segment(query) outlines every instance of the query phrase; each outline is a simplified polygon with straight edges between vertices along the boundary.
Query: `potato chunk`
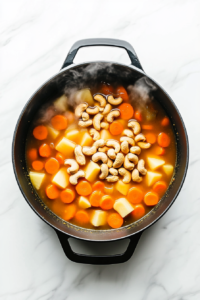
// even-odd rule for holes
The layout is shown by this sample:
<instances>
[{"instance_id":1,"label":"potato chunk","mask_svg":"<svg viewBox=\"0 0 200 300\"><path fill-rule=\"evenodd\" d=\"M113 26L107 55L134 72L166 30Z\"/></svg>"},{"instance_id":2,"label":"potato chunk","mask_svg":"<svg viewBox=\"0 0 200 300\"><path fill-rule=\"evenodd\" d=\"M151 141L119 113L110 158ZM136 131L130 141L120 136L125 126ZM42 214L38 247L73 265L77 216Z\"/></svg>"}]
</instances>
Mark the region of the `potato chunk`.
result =
<instances>
[{"instance_id":1,"label":"potato chunk","mask_svg":"<svg viewBox=\"0 0 200 300\"><path fill-rule=\"evenodd\" d=\"M148 171L145 177L146 177L146 181L148 186L151 186L152 185L157 181L161 179L162 175L163 174L159 173Z\"/></svg>"},{"instance_id":2,"label":"potato chunk","mask_svg":"<svg viewBox=\"0 0 200 300\"><path fill-rule=\"evenodd\" d=\"M87 180L91 182L95 181L95 180L100 172L100 166L96 163L95 163L92 161L90 161L85 169L85 177Z\"/></svg>"},{"instance_id":3,"label":"potato chunk","mask_svg":"<svg viewBox=\"0 0 200 300\"><path fill-rule=\"evenodd\" d=\"M107 214L105 211L99 210L95 210L92 215L91 220L91 224L96 227L101 226L106 224Z\"/></svg>"},{"instance_id":4,"label":"potato chunk","mask_svg":"<svg viewBox=\"0 0 200 300\"><path fill-rule=\"evenodd\" d=\"M127 184L122 181L123 180L118 180L115 186L115 187L120 193L126 196L130 188L130 184Z\"/></svg>"},{"instance_id":5,"label":"potato chunk","mask_svg":"<svg viewBox=\"0 0 200 300\"><path fill-rule=\"evenodd\" d=\"M34 187L38 190L39 190L44 179L46 175L44 173L32 172L32 171L29 173L30 179Z\"/></svg>"},{"instance_id":6,"label":"potato chunk","mask_svg":"<svg viewBox=\"0 0 200 300\"><path fill-rule=\"evenodd\" d=\"M113 139L113 137L108 130L104 129L100 131L100 138L105 140L112 139Z\"/></svg>"},{"instance_id":7,"label":"potato chunk","mask_svg":"<svg viewBox=\"0 0 200 300\"><path fill-rule=\"evenodd\" d=\"M47 126L48 132L50 136L54 139L56 139L58 136L60 132L49 126Z\"/></svg>"},{"instance_id":8,"label":"potato chunk","mask_svg":"<svg viewBox=\"0 0 200 300\"><path fill-rule=\"evenodd\" d=\"M113 207L123 218L133 211L134 209L131 204L130 204L126 198L121 198L117 200L116 200Z\"/></svg>"},{"instance_id":9,"label":"potato chunk","mask_svg":"<svg viewBox=\"0 0 200 300\"><path fill-rule=\"evenodd\" d=\"M163 169L165 173L169 176L171 176L173 172L174 168L172 165L168 164L167 164L163 166Z\"/></svg>"},{"instance_id":10,"label":"potato chunk","mask_svg":"<svg viewBox=\"0 0 200 300\"><path fill-rule=\"evenodd\" d=\"M85 132L83 135L83 136L80 143L81 146L91 146L93 144L93 140L92 137L87 133L89 132Z\"/></svg>"},{"instance_id":11,"label":"potato chunk","mask_svg":"<svg viewBox=\"0 0 200 300\"><path fill-rule=\"evenodd\" d=\"M66 95L63 95L57 99L54 103L54 107L59 111L63 112L67 110L67 105L68 99Z\"/></svg>"},{"instance_id":12,"label":"potato chunk","mask_svg":"<svg viewBox=\"0 0 200 300\"><path fill-rule=\"evenodd\" d=\"M86 197L80 196L78 201L79 207L84 208L82 209L86 209L90 207L91 207L91 205L89 201Z\"/></svg>"},{"instance_id":13,"label":"potato chunk","mask_svg":"<svg viewBox=\"0 0 200 300\"><path fill-rule=\"evenodd\" d=\"M91 93L89 89L83 89L81 90L76 92L75 95L75 102L78 104L83 102L87 102L89 105L90 106L94 106L94 101Z\"/></svg>"},{"instance_id":14,"label":"potato chunk","mask_svg":"<svg viewBox=\"0 0 200 300\"><path fill-rule=\"evenodd\" d=\"M74 151L76 144L68 139L64 137L63 137L60 142L56 145L55 149L63 154L67 157L69 157L73 156Z\"/></svg>"},{"instance_id":15,"label":"potato chunk","mask_svg":"<svg viewBox=\"0 0 200 300\"><path fill-rule=\"evenodd\" d=\"M151 157L148 157L147 160L149 166L151 170L154 170L165 164L165 161L164 160Z\"/></svg>"},{"instance_id":16,"label":"potato chunk","mask_svg":"<svg viewBox=\"0 0 200 300\"><path fill-rule=\"evenodd\" d=\"M71 129L73 130L68 131L65 136L66 136L66 138L78 144L78 143L80 139L81 134L80 134L79 130L75 129Z\"/></svg>"},{"instance_id":17,"label":"potato chunk","mask_svg":"<svg viewBox=\"0 0 200 300\"><path fill-rule=\"evenodd\" d=\"M59 187L64 189L68 186L69 182L69 176L65 168L61 168L55 175L52 180L52 183L56 184Z\"/></svg>"}]
</instances>

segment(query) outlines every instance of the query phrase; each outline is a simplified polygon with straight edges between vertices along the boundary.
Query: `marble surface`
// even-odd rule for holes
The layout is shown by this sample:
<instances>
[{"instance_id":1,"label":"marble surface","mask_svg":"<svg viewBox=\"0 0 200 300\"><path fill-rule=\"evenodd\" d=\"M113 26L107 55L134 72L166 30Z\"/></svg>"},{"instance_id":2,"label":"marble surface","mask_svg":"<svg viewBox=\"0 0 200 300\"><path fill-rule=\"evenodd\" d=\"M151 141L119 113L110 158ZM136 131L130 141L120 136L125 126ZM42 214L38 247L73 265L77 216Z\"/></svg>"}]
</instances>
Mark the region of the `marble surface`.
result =
<instances>
[{"instance_id":1,"label":"marble surface","mask_svg":"<svg viewBox=\"0 0 200 300\"><path fill-rule=\"evenodd\" d=\"M199 99L200 71L200 0L139 0L112 1L67 0L53 1L37 0L33 1L17 0L7 0L0 3L1 10L0 43L0 92L1 96L0 123L0 172L1 194L0 217L0 300L41 300L54 299L59 300L112 299L161 300L200 300L200 243L199 239L200 223L200 204L199 181L200 157L200 103ZM175 203L163 218L144 233L132 258L122 265L96 266L75 264L65 257L54 231L35 215L22 197L14 177L11 160L11 145L14 128L20 112L28 99L38 86L59 70L71 45L77 40L91 37L108 37L126 40L133 45L146 72L166 89L177 105L184 119L188 132L190 144L190 163L187 177L182 190ZM75 62L99 59L113 60L128 63L126 53L111 48L95 49L88 48L80 51ZM79 243L80 253L83 246Z\"/></svg>"}]
</instances>

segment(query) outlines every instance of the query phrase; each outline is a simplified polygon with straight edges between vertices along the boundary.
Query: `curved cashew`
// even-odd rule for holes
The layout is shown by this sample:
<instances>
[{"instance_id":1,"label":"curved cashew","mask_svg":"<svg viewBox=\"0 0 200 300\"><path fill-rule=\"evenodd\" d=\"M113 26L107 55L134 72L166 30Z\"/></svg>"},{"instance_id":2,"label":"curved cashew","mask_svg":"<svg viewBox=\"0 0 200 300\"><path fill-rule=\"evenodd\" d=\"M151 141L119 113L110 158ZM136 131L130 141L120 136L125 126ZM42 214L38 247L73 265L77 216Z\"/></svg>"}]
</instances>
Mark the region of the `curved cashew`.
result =
<instances>
[{"instance_id":1,"label":"curved cashew","mask_svg":"<svg viewBox=\"0 0 200 300\"><path fill-rule=\"evenodd\" d=\"M113 147L115 149L115 153L118 153L120 150L120 145L118 141L117 140L109 139L106 141L106 146L111 147Z\"/></svg>"},{"instance_id":2,"label":"curved cashew","mask_svg":"<svg viewBox=\"0 0 200 300\"><path fill-rule=\"evenodd\" d=\"M116 154L114 149L112 148L108 150L107 153L108 157L114 160L116 158Z\"/></svg>"},{"instance_id":3,"label":"curved cashew","mask_svg":"<svg viewBox=\"0 0 200 300\"><path fill-rule=\"evenodd\" d=\"M92 156L92 160L95 162L97 162L101 160L105 165L108 161L108 158L106 154L101 152L97 152Z\"/></svg>"},{"instance_id":4,"label":"curved cashew","mask_svg":"<svg viewBox=\"0 0 200 300\"><path fill-rule=\"evenodd\" d=\"M121 142L127 141L129 145L130 144L132 146L136 145L135 144L135 143L134 139L126 136L122 136L120 139L120 143Z\"/></svg>"},{"instance_id":5,"label":"curved cashew","mask_svg":"<svg viewBox=\"0 0 200 300\"><path fill-rule=\"evenodd\" d=\"M109 123L105 122L101 122L101 128L106 129L110 128L109 127Z\"/></svg>"},{"instance_id":6,"label":"curved cashew","mask_svg":"<svg viewBox=\"0 0 200 300\"><path fill-rule=\"evenodd\" d=\"M111 95L109 95L107 99L110 104L114 105L118 105L122 103L123 99L121 97L115 98Z\"/></svg>"},{"instance_id":7,"label":"curved cashew","mask_svg":"<svg viewBox=\"0 0 200 300\"><path fill-rule=\"evenodd\" d=\"M112 168L113 164L113 162L109 157L108 160L107 164L108 168Z\"/></svg>"},{"instance_id":8,"label":"curved cashew","mask_svg":"<svg viewBox=\"0 0 200 300\"><path fill-rule=\"evenodd\" d=\"M99 177L101 179L105 179L108 175L109 171L108 173L108 168L107 164L102 164L101 167L101 173Z\"/></svg>"},{"instance_id":9,"label":"curved cashew","mask_svg":"<svg viewBox=\"0 0 200 300\"><path fill-rule=\"evenodd\" d=\"M145 142L146 140L145 136L141 133L135 136L135 142L141 142L139 141Z\"/></svg>"},{"instance_id":10,"label":"curved cashew","mask_svg":"<svg viewBox=\"0 0 200 300\"><path fill-rule=\"evenodd\" d=\"M96 94L94 97L95 100L99 102L101 107L105 107L107 102L106 103L106 99L100 94Z\"/></svg>"},{"instance_id":11,"label":"curved cashew","mask_svg":"<svg viewBox=\"0 0 200 300\"><path fill-rule=\"evenodd\" d=\"M106 105L102 113L104 115L108 114L110 112L112 108L112 106L110 104L106 104Z\"/></svg>"},{"instance_id":12,"label":"curved cashew","mask_svg":"<svg viewBox=\"0 0 200 300\"><path fill-rule=\"evenodd\" d=\"M121 166L124 162L124 155L122 153L118 153L115 160L113 164L113 168L120 168Z\"/></svg>"},{"instance_id":13,"label":"curved cashew","mask_svg":"<svg viewBox=\"0 0 200 300\"><path fill-rule=\"evenodd\" d=\"M86 156L90 156L96 153L97 151L96 147L93 145L92 147L84 146L82 150L83 154L88 155Z\"/></svg>"},{"instance_id":14,"label":"curved cashew","mask_svg":"<svg viewBox=\"0 0 200 300\"><path fill-rule=\"evenodd\" d=\"M111 110L111 111L107 116L107 122L111 123L115 120L113 119L116 118L120 116L120 111L118 109L115 109Z\"/></svg>"},{"instance_id":15,"label":"curved cashew","mask_svg":"<svg viewBox=\"0 0 200 300\"><path fill-rule=\"evenodd\" d=\"M135 120L130 120L128 123L128 127L132 128L135 135L139 134L141 131L141 127L139 123Z\"/></svg>"},{"instance_id":16,"label":"curved cashew","mask_svg":"<svg viewBox=\"0 0 200 300\"><path fill-rule=\"evenodd\" d=\"M105 144L105 140L104 139L100 139L96 141L93 143L93 146L97 147L95 148L98 149L99 147L103 147Z\"/></svg>"},{"instance_id":17,"label":"curved cashew","mask_svg":"<svg viewBox=\"0 0 200 300\"><path fill-rule=\"evenodd\" d=\"M137 168L140 174L145 175L146 175L147 171L145 168L145 161L142 159L141 158L138 162Z\"/></svg>"},{"instance_id":18,"label":"curved cashew","mask_svg":"<svg viewBox=\"0 0 200 300\"><path fill-rule=\"evenodd\" d=\"M72 174L69 178L69 182L73 185L76 185L78 183L78 179L82 177L85 177L85 172L83 170L79 170L78 172L73 175Z\"/></svg>"},{"instance_id":19,"label":"curved cashew","mask_svg":"<svg viewBox=\"0 0 200 300\"><path fill-rule=\"evenodd\" d=\"M99 112L103 112L104 111L104 107L101 107L99 102L98 102L94 104L96 105L94 106L98 106L99 110Z\"/></svg>"},{"instance_id":20,"label":"curved cashew","mask_svg":"<svg viewBox=\"0 0 200 300\"><path fill-rule=\"evenodd\" d=\"M103 115L99 113L95 115L93 119L93 125L95 129L99 131L101 127L100 124L101 120L103 119Z\"/></svg>"},{"instance_id":21,"label":"curved cashew","mask_svg":"<svg viewBox=\"0 0 200 300\"><path fill-rule=\"evenodd\" d=\"M80 118L82 114L86 109L88 107L88 103L82 103L80 104L76 107L75 112L76 117Z\"/></svg>"},{"instance_id":22,"label":"curved cashew","mask_svg":"<svg viewBox=\"0 0 200 300\"><path fill-rule=\"evenodd\" d=\"M77 162L73 159L67 159L64 161L64 165L71 165L69 166L71 167L67 168L67 172L70 174L74 174L75 173L79 170L79 166Z\"/></svg>"},{"instance_id":23,"label":"curved cashew","mask_svg":"<svg viewBox=\"0 0 200 300\"><path fill-rule=\"evenodd\" d=\"M142 181L142 177L139 176L139 171L136 169L135 168L132 172L132 180L135 182L141 182Z\"/></svg>"},{"instance_id":24,"label":"curved cashew","mask_svg":"<svg viewBox=\"0 0 200 300\"><path fill-rule=\"evenodd\" d=\"M92 120L90 119L86 121L80 120L79 120L78 124L79 126L84 128L88 127L92 125Z\"/></svg>"},{"instance_id":25,"label":"curved cashew","mask_svg":"<svg viewBox=\"0 0 200 300\"><path fill-rule=\"evenodd\" d=\"M118 170L114 168L111 167L109 170L109 173L114 176L117 176L118 174Z\"/></svg>"},{"instance_id":26,"label":"curved cashew","mask_svg":"<svg viewBox=\"0 0 200 300\"><path fill-rule=\"evenodd\" d=\"M83 112L82 115L82 120L85 121L89 120L89 114L87 112Z\"/></svg>"},{"instance_id":27,"label":"curved cashew","mask_svg":"<svg viewBox=\"0 0 200 300\"><path fill-rule=\"evenodd\" d=\"M97 106L93 106L95 107L88 107L86 110L87 113L91 115L95 115L95 114L99 113L99 107Z\"/></svg>"},{"instance_id":28,"label":"curved cashew","mask_svg":"<svg viewBox=\"0 0 200 300\"><path fill-rule=\"evenodd\" d=\"M135 154L129 153L125 156L124 165L124 167L128 170L133 170L133 169L138 162L138 158ZM134 163L131 163L132 162Z\"/></svg>"},{"instance_id":29,"label":"curved cashew","mask_svg":"<svg viewBox=\"0 0 200 300\"><path fill-rule=\"evenodd\" d=\"M106 180L109 182L116 182L120 179L119 178L118 176L108 175L110 176L106 177Z\"/></svg>"},{"instance_id":30,"label":"curved cashew","mask_svg":"<svg viewBox=\"0 0 200 300\"><path fill-rule=\"evenodd\" d=\"M134 136L132 131L129 129L123 129L125 130L121 133L124 135L131 138Z\"/></svg>"},{"instance_id":31,"label":"curved cashew","mask_svg":"<svg viewBox=\"0 0 200 300\"><path fill-rule=\"evenodd\" d=\"M148 149L152 146L151 145L150 143L142 142L138 142L137 145L142 149Z\"/></svg>"},{"instance_id":32,"label":"curved cashew","mask_svg":"<svg viewBox=\"0 0 200 300\"><path fill-rule=\"evenodd\" d=\"M100 139L100 134L96 129L92 128L89 130L89 134L93 137L93 141L94 139L95 141Z\"/></svg>"},{"instance_id":33,"label":"curved cashew","mask_svg":"<svg viewBox=\"0 0 200 300\"><path fill-rule=\"evenodd\" d=\"M75 157L77 162L78 162L79 165L84 165L86 164L86 160L85 157L82 152L82 147L79 145L77 145L74 150Z\"/></svg>"},{"instance_id":34,"label":"curved cashew","mask_svg":"<svg viewBox=\"0 0 200 300\"><path fill-rule=\"evenodd\" d=\"M121 144L121 151L125 154L127 154L129 151L129 145L127 141L123 141Z\"/></svg>"},{"instance_id":35,"label":"curved cashew","mask_svg":"<svg viewBox=\"0 0 200 300\"><path fill-rule=\"evenodd\" d=\"M123 177L122 181L127 184L130 183L131 179L131 173L127 170L125 168L121 168L119 169L119 173L122 177L123 175Z\"/></svg>"},{"instance_id":36,"label":"curved cashew","mask_svg":"<svg viewBox=\"0 0 200 300\"><path fill-rule=\"evenodd\" d=\"M110 148L106 146L98 148L98 151L101 152L107 153L107 152Z\"/></svg>"},{"instance_id":37,"label":"curved cashew","mask_svg":"<svg viewBox=\"0 0 200 300\"><path fill-rule=\"evenodd\" d=\"M138 146L134 146L130 148L130 152L137 155L140 155L141 151L140 147Z\"/></svg>"}]
</instances>

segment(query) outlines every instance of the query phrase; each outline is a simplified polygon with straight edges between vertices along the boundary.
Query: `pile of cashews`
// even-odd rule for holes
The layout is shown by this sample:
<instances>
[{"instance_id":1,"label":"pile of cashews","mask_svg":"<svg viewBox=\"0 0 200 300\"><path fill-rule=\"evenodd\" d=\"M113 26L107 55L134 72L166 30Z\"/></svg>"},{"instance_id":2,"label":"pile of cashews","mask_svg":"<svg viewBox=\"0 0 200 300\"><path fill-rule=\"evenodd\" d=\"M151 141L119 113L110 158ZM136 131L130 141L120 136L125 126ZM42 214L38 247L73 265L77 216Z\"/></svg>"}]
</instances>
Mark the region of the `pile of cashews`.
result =
<instances>
[{"instance_id":1,"label":"pile of cashews","mask_svg":"<svg viewBox=\"0 0 200 300\"><path fill-rule=\"evenodd\" d=\"M106 98L100 94L94 95L94 100L97 101L94 107L89 107L88 103L82 103L77 106L75 110L75 115L79 120L78 125L83 128L86 128L93 125L93 128L89 128L89 133L92 137L94 141L93 145L90 147L77 145L74 151L75 159L66 159L64 163L66 165L70 165L67 171L70 175L69 180L71 184L76 185L78 182L78 178L85 177L85 173L83 170L79 170L79 166L83 166L86 164L86 160L85 156L91 156L92 161L96 163L98 162L102 162L101 167L101 172L99 176L100 179L104 179L108 182L116 182L120 179L119 174L123 177L122 181L125 183L136 182L141 182L148 171L145 168L145 160L137 158L141 154L141 149L147 149L151 147L151 144L146 142L146 138L141 132L141 127L138 121L133 119L128 121L128 128L123 131L120 141L113 139L104 140L100 138L100 129L109 129L109 124L113 122L116 118L120 117L120 110L112 107L120 104L124 101L121 97L115 98L111 95Z\"/></svg>"}]
</instances>

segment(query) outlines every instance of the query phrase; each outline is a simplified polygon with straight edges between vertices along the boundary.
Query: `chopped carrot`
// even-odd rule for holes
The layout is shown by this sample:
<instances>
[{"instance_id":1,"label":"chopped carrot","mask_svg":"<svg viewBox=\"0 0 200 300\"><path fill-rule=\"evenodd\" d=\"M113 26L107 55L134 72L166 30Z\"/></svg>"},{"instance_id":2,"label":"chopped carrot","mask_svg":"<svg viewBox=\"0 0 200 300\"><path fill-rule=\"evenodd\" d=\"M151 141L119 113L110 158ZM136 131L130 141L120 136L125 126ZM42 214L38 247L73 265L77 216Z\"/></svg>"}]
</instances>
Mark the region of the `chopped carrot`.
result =
<instances>
[{"instance_id":1,"label":"chopped carrot","mask_svg":"<svg viewBox=\"0 0 200 300\"><path fill-rule=\"evenodd\" d=\"M65 117L62 115L58 115L54 116L51 120L51 123L54 128L54 129L59 130L63 130L67 128L68 123L66 117Z\"/></svg>"},{"instance_id":2,"label":"chopped carrot","mask_svg":"<svg viewBox=\"0 0 200 300\"><path fill-rule=\"evenodd\" d=\"M111 123L109 129L111 134L115 136L116 135L118 135L122 133L124 129L124 128L121 122L115 121Z\"/></svg>"},{"instance_id":3,"label":"chopped carrot","mask_svg":"<svg viewBox=\"0 0 200 300\"><path fill-rule=\"evenodd\" d=\"M100 190L102 192L104 192L104 188L105 186L103 182L102 181L98 181L94 183L92 187L93 191Z\"/></svg>"},{"instance_id":4,"label":"chopped carrot","mask_svg":"<svg viewBox=\"0 0 200 300\"><path fill-rule=\"evenodd\" d=\"M77 209L75 204L68 204L63 213L63 219L67 221L68 221L74 217Z\"/></svg>"},{"instance_id":5,"label":"chopped carrot","mask_svg":"<svg viewBox=\"0 0 200 300\"><path fill-rule=\"evenodd\" d=\"M169 146L171 141L170 138L166 133L163 132L159 134L157 140L158 144L160 145L158 146L164 147L164 148Z\"/></svg>"},{"instance_id":6,"label":"chopped carrot","mask_svg":"<svg viewBox=\"0 0 200 300\"><path fill-rule=\"evenodd\" d=\"M68 112L64 112L66 113L64 114L67 119L68 123L71 124L74 122L75 117L73 112L69 111L66 111Z\"/></svg>"},{"instance_id":7,"label":"chopped carrot","mask_svg":"<svg viewBox=\"0 0 200 300\"><path fill-rule=\"evenodd\" d=\"M37 171L38 171L42 170L44 166L43 162L39 161L40 160L36 160L32 162L32 168Z\"/></svg>"},{"instance_id":8,"label":"chopped carrot","mask_svg":"<svg viewBox=\"0 0 200 300\"><path fill-rule=\"evenodd\" d=\"M153 133L147 133L145 136L148 143L152 144L156 143L156 135Z\"/></svg>"},{"instance_id":9,"label":"chopped carrot","mask_svg":"<svg viewBox=\"0 0 200 300\"><path fill-rule=\"evenodd\" d=\"M123 218L117 213L114 213L110 214L107 220L108 223L110 227L115 228L120 228L123 224Z\"/></svg>"},{"instance_id":10,"label":"chopped carrot","mask_svg":"<svg viewBox=\"0 0 200 300\"><path fill-rule=\"evenodd\" d=\"M38 157L37 149L35 148L33 148L29 150L28 153L28 157L32 160L36 160Z\"/></svg>"},{"instance_id":11,"label":"chopped carrot","mask_svg":"<svg viewBox=\"0 0 200 300\"><path fill-rule=\"evenodd\" d=\"M120 115L122 119L127 120L132 118L134 113L134 110L131 104L127 103L125 103L121 104L118 108L120 110L120 114L122 115Z\"/></svg>"},{"instance_id":12,"label":"chopped carrot","mask_svg":"<svg viewBox=\"0 0 200 300\"><path fill-rule=\"evenodd\" d=\"M111 85L103 84L101 88L101 90L102 94L106 95L113 94L114 91L112 86Z\"/></svg>"},{"instance_id":13,"label":"chopped carrot","mask_svg":"<svg viewBox=\"0 0 200 300\"><path fill-rule=\"evenodd\" d=\"M46 194L48 198L52 200L58 198L59 194L59 191L55 185L51 184L47 186L46 189Z\"/></svg>"},{"instance_id":14,"label":"chopped carrot","mask_svg":"<svg viewBox=\"0 0 200 300\"><path fill-rule=\"evenodd\" d=\"M135 114L135 116L134 116L137 121L141 122L142 120L142 115L140 111L136 111Z\"/></svg>"},{"instance_id":15,"label":"chopped carrot","mask_svg":"<svg viewBox=\"0 0 200 300\"><path fill-rule=\"evenodd\" d=\"M144 199L145 204L148 206L152 206L156 205L159 201L159 198L157 194L153 192L147 192L149 193L145 194Z\"/></svg>"},{"instance_id":16,"label":"chopped carrot","mask_svg":"<svg viewBox=\"0 0 200 300\"><path fill-rule=\"evenodd\" d=\"M68 188L64 190L60 193L60 195L61 201L65 203L71 203L75 198L75 192L72 190Z\"/></svg>"},{"instance_id":17,"label":"chopped carrot","mask_svg":"<svg viewBox=\"0 0 200 300\"><path fill-rule=\"evenodd\" d=\"M142 125L142 129L145 130L152 130L153 129L153 125Z\"/></svg>"},{"instance_id":18,"label":"chopped carrot","mask_svg":"<svg viewBox=\"0 0 200 300\"><path fill-rule=\"evenodd\" d=\"M155 183L153 187L153 191L159 194L159 195L163 195L166 191L167 190L167 186L166 182L162 181L159 181Z\"/></svg>"},{"instance_id":19,"label":"chopped carrot","mask_svg":"<svg viewBox=\"0 0 200 300\"><path fill-rule=\"evenodd\" d=\"M107 195L106 195L102 197L100 201L100 207L104 210L109 210L113 208L114 202L114 201L111 196Z\"/></svg>"},{"instance_id":20,"label":"chopped carrot","mask_svg":"<svg viewBox=\"0 0 200 300\"><path fill-rule=\"evenodd\" d=\"M129 99L128 93L127 92L123 86L121 86L117 88L116 93L117 95L121 97L124 101L128 101Z\"/></svg>"},{"instance_id":21,"label":"chopped carrot","mask_svg":"<svg viewBox=\"0 0 200 300\"><path fill-rule=\"evenodd\" d=\"M89 223L89 216L88 212L87 212L83 210L79 210L75 215L75 220L80 223L84 224Z\"/></svg>"},{"instance_id":22,"label":"chopped carrot","mask_svg":"<svg viewBox=\"0 0 200 300\"><path fill-rule=\"evenodd\" d=\"M100 201L103 195L104 194L100 191L94 191L90 196L89 200L90 202L93 207L99 207L100 205Z\"/></svg>"},{"instance_id":23,"label":"chopped carrot","mask_svg":"<svg viewBox=\"0 0 200 300\"><path fill-rule=\"evenodd\" d=\"M144 195L142 191L137 187L132 187L129 191L127 197L128 201L134 204L136 204L141 203L144 197Z\"/></svg>"},{"instance_id":24,"label":"chopped carrot","mask_svg":"<svg viewBox=\"0 0 200 300\"><path fill-rule=\"evenodd\" d=\"M43 125L38 125L40 126L35 127L33 131L33 135L36 139L41 140L42 140L46 139L48 135L48 131L46 127Z\"/></svg>"},{"instance_id":25,"label":"chopped carrot","mask_svg":"<svg viewBox=\"0 0 200 300\"><path fill-rule=\"evenodd\" d=\"M65 158L64 157L61 153L58 152L56 155L56 158L61 166L62 164L63 166Z\"/></svg>"},{"instance_id":26,"label":"chopped carrot","mask_svg":"<svg viewBox=\"0 0 200 300\"><path fill-rule=\"evenodd\" d=\"M143 205L141 204L137 204L139 205L136 205L135 204L134 209L131 214L135 219L139 219L143 217L145 214L145 209Z\"/></svg>"},{"instance_id":27,"label":"chopped carrot","mask_svg":"<svg viewBox=\"0 0 200 300\"><path fill-rule=\"evenodd\" d=\"M58 160L52 157L48 159L45 164L45 168L46 172L50 174L54 174L58 171L60 166Z\"/></svg>"},{"instance_id":28,"label":"chopped carrot","mask_svg":"<svg viewBox=\"0 0 200 300\"><path fill-rule=\"evenodd\" d=\"M76 186L76 190L79 195L84 196L90 195L92 192L92 188L89 182L85 180L83 180L79 182Z\"/></svg>"},{"instance_id":29,"label":"chopped carrot","mask_svg":"<svg viewBox=\"0 0 200 300\"><path fill-rule=\"evenodd\" d=\"M164 117L161 122L161 125L164 126L168 126L170 123L170 121L168 117Z\"/></svg>"},{"instance_id":30,"label":"chopped carrot","mask_svg":"<svg viewBox=\"0 0 200 300\"><path fill-rule=\"evenodd\" d=\"M165 149L159 146L157 146L155 150L155 154L158 155L164 155L166 151L165 150Z\"/></svg>"},{"instance_id":31,"label":"chopped carrot","mask_svg":"<svg viewBox=\"0 0 200 300\"><path fill-rule=\"evenodd\" d=\"M40 156L45 157L49 157L51 154L51 147L50 149L49 145L46 144L42 144L39 148L39 152Z\"/></svg>"}]
</instances>

